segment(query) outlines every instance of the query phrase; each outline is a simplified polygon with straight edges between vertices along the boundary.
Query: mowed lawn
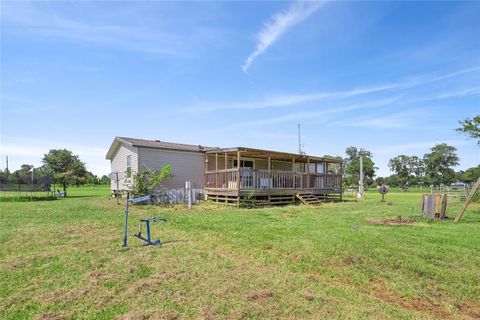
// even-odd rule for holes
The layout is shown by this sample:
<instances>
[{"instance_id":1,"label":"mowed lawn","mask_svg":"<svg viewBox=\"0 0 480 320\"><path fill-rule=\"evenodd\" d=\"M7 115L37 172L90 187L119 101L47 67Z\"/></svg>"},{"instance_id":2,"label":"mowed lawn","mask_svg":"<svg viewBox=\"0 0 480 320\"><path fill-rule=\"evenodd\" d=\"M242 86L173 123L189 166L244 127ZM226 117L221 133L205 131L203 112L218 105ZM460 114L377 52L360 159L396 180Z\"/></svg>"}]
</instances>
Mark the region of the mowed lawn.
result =
<instances>
[{"instance_id":1,"label":"mowed lawn","mask_svg":"<svg viewBox=\"0 0 480 320\"><path fill-rule=\"evenodd\" d=\"M108 189L71 188L71 198L51 201L17 202L0 202L0 319L198 319L323 319L327 318L348 319L480 319L480 208L478 204L470 206L461 222L456 225L452 220L431 222L420 219L421 193L390 193L382 204L378 194L371 192L363 201L325 204L317 207L295 206L260 209L239 209L205 203L189 211L182 207L167 208L137 205L131 209L129 233L136 232L140 217L166 217L168 222L154 225L152 234L164 242L163 247L144 247L138 239L130 237L128 249L122 248L124 208L108 198ZM415 224L410 225L385 225L368 222L369 218L416 216ZM447 215L453 217L460 204L450 204Z\"/></svg>"}]
</instances>

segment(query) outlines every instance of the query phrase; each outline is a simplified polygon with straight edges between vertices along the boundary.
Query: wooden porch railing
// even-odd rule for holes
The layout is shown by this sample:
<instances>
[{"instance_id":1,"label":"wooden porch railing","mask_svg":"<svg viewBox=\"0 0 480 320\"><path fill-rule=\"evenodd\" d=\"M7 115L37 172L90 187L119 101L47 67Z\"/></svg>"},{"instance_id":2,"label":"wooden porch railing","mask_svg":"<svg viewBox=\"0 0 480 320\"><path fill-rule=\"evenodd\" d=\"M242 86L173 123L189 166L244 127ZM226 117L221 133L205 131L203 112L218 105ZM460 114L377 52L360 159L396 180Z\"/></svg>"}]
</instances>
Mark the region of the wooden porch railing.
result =
<instances>
[{"instance_id":1,"label":"wooden porch railing","mask_svg":"<svg viewBox=\"0 0 480 320\"><path fill-rule=\"evenodd\" d=\"M245 168L241 168L240 173L240 189L328 189L339 190L341 182L341 174L330 174L310 173L274 170L255 169ZM232 190L238 190L237 178L238 172L236 168L223 170L211 171L206 171L206 188Z\"/></svg>"}]
</instances>

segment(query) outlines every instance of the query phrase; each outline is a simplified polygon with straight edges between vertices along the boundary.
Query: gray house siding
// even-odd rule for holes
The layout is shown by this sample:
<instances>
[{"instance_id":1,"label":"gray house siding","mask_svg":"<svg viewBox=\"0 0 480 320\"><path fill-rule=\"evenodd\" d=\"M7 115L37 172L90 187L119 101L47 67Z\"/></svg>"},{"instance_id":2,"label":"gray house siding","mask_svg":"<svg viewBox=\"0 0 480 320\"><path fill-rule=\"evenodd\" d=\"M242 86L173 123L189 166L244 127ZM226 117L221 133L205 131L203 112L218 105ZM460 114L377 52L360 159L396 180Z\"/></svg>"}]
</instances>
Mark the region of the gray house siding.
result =
<instances>
[{"instance_id":1,"label":"gray house siding","mask_svg":"<svg viewBox=\"0 0 480 320\"><path fill-rule=\"evenodd\" d=\"M131 154L131 165L132 175L138 172L138 148L129 146L122 143L118 148L114 156L111 160L111 168L112 172L117 172L125 173L127 169L127 156ZM124 179L120 179L119 184L119 190L125 190L129 189L127 184L131 183L131 178ZM111 190L117 190L116 181L112 179L111 182Z\"/></svg>"},{"instance_id":2,"label":"gray house siding","mask_svg":"<svg viewBox=\"0 0 480 320\"><path fill-rule=\"evenodd\" d=\"M204 189L205 169L205 154L201 152L180 151L161 149L138 148L138 167L140 171L142 167L160 169L165 165L170 164L173 178L166 180L161 184L168 189L180 189L185 187L185 181L190 180L192 183L192 188L200 189Z\"/></svg>"}]
</instances>

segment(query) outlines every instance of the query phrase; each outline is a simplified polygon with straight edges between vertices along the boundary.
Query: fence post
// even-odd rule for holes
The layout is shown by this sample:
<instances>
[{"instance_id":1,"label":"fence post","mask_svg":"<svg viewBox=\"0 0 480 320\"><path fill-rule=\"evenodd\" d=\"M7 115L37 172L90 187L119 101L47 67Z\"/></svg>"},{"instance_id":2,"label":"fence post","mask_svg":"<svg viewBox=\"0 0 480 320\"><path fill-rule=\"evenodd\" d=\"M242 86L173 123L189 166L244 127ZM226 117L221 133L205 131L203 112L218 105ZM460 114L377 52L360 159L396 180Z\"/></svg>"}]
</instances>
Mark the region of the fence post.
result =
<instances>
[{"instance_id":1,"label":"fence post","mask_svg":"<svg viewBox=\"0 0 480 320\"><path fill-rule=\"evenodd\" d=\"M185 184L187 196L188 206L189 210L193 209L192 208L192 204L191 189L191 181L186 181Z\"/></svg>"},{"instance_id":2,"label":"fence post","mask_svg":"<svg viewBox=\"0 0 480 320\"><path fill-rule=\"evenodd\" d=\"M118 172L115 173L116 177L116 188L117 186L116 195L116 201L118 206L119 204L119 179Z\"/></svg>"}]
</instances>

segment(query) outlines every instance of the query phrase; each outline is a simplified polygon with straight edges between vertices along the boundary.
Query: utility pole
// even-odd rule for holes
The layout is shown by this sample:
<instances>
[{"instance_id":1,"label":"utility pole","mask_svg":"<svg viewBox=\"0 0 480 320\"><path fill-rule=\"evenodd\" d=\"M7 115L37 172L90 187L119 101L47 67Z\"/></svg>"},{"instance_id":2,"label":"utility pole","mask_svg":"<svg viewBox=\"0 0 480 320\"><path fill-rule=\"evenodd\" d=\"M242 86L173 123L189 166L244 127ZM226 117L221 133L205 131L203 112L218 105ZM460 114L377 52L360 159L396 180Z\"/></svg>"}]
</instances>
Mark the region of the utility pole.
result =
<instances>
[{"instance_id":1,"label":"utility pole","mask_svg":"<svg viewBox=\"0 0 480 320\"><path fill-rule=\"evenodd\" d=\"M8 181L9 171L9 167L8 156L6 156L6 177Z\"/></svg>"}]
</instances>

